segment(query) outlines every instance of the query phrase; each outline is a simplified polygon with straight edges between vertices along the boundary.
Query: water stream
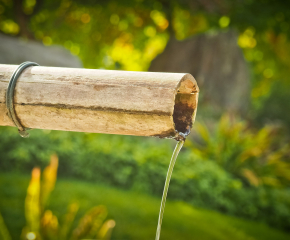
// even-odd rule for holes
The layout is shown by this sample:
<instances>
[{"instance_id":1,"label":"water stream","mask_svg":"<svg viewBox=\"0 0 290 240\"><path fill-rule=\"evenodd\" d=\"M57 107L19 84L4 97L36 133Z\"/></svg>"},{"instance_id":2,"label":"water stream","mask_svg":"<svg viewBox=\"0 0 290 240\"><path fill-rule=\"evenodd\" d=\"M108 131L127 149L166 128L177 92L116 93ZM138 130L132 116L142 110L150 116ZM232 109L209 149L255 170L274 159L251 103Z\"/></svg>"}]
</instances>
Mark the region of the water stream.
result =
<instances>
[{"instance_id":1,"label":"water stream","mask_svg":"<svg viewBox=\"0 0 290 240\"><path fill-rule=\"evenodd\" d=\"M167 195L168 190L171 177L176 160L179 153L184 143L184 140L180 140L182 141L178 141L172 155L167 174L164 187L162 198L161 202L159 215L157 228L155 240L159 240L161 231L161 228L165 206Z\"/></svg>"}]
</instances>

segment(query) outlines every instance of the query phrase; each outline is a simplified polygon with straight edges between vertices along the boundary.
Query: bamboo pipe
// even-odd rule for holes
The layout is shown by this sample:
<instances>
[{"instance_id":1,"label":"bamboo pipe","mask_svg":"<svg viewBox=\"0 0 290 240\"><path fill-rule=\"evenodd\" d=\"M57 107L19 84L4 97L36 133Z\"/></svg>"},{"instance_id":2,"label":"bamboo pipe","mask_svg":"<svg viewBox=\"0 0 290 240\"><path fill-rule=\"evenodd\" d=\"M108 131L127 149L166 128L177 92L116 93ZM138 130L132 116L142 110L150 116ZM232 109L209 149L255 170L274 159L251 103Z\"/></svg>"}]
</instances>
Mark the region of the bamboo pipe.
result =
<instances>
[{"instance_id":1,"label":"bamboo pipe","mask_svg":"<svg viewBox=\"0 0 290 240\"><path fill-rule=\"evenodd\" d=\"M181 138L179 133L188 134L194 121L197 107L199 89L195 80L190 74L172 73L138 72L102 70L32 66L25 69L18 79L15 89L14 102L15 111L22 125L28 128L48 129L55 130L86 132L146 136L154 136L162 138ZM18 66L0 64L0 126L15 126L8 116L5 103L5 96L9 80L14 71Z\"/></svg>"}]
</instances>

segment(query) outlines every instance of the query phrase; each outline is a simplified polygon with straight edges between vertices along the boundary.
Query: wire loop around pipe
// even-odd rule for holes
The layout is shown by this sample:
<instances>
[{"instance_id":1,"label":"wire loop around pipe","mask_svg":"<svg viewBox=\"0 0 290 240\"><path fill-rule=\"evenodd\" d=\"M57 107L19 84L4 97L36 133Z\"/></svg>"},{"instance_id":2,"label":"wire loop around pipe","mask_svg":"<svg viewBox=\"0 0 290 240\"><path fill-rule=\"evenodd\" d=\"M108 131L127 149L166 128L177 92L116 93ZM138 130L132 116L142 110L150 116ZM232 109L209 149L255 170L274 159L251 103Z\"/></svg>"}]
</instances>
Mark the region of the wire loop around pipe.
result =
<instances>
[{"instance_id":1,"label":"wire loop around pipe","mask_svg":"<svg viewBox=\"0 0 290 240\"><path fill-rule=\"evenodd\" d=\"M20 136L24 138L28 138L30 134L26 131L31 129L27 128L22 125L19 120L15 111L14 104L14 97L15 87L18 79L22 72L27 68L31 66L38 66L40 65L34 62L22 62L18 67L13 73L11 77L7 88L6 97L6 106L8 113L9 118L12 120L14 124L18 129Z\"/></svg>"}]
</instances>

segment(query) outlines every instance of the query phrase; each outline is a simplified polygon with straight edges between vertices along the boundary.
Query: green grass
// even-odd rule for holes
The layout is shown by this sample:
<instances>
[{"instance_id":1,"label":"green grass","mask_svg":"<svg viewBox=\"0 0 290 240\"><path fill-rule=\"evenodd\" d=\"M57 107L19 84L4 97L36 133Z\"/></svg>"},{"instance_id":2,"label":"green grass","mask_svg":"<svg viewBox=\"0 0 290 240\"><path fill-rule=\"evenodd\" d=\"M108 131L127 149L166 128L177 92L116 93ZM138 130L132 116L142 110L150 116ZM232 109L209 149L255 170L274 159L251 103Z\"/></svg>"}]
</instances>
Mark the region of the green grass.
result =
<instances>
[{"instance_id":1,"label":"green grass","mask_svg":"<svg viewBox=\"0 0 290 240\"><path fill-rule=\"evenodd\" d=\"M61 225L61 220L69 203L78 202L80 205L79 217L92 206L101 204L107 206L109 213L109 217L116 221L116 226L113 232L112 239L127 240L143 240L154 239L161 197L157 198L135 192L120 190L105 186L74 180L69 180L59 179L50 199L49 208L59 217ZM285 233L270 227L264 224L245 220L223 215L213 211L195 208L190 205L183 202L168 201L166 205L161 235L161 240L188 240L192 239L203 240L212 240L231 239L240 240L245 239L249 240L258 239L268 240L290 239L290 234ZM30 177L25 175L1 173L0 178L0 210L14 239L18 239L25 222L24 213L24 202L26 191Z\"/></svg>"}]
</instances>

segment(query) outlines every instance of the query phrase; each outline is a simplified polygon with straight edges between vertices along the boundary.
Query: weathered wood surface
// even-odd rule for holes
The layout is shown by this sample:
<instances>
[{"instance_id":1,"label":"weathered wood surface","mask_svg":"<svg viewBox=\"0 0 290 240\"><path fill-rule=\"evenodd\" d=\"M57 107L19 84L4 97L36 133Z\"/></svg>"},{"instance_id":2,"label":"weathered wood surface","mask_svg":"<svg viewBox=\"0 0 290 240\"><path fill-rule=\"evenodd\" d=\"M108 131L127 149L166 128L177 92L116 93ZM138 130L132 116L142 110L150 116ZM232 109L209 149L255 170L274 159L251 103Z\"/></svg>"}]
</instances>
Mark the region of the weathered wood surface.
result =
<instances>
[{"instance_id":1,"label":"weathered wood surface","mask_svg":"<svg viewBox=\"0 0 290 240\"><path fill-rule=\"evenodd\" d=\"M36 66L27 68L18 79L15 91L14 104L16 113L23 126L30 128L103 133L147 136L170 137L176 136L176 130L184 132L190 128L197 108L198 87L194 78L189 74L116 71L69 68L41 67ZM5 102L5 94L11 75L18 65L0 65L0 126L13 126L12 122L8 117Z\"/></svg>"}]
</instances>

